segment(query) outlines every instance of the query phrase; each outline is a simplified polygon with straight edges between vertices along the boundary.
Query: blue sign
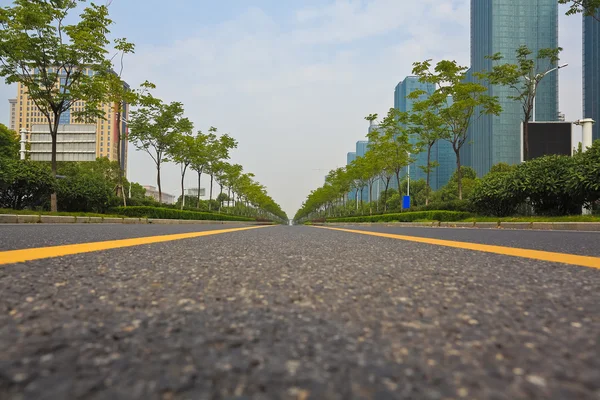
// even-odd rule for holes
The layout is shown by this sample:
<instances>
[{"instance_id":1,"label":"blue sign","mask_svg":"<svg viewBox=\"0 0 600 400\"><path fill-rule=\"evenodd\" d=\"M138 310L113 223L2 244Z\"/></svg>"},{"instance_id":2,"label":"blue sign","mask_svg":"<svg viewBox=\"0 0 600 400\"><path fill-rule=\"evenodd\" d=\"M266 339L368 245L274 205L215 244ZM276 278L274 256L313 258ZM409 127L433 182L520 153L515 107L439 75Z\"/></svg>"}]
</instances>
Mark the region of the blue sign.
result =
<instances>
[{"instance_id":1,"label":"blue sign","mask_svg":"<svg viewBox=\"0 0 600 400\"><path fill-rule=\"evenodd\" d=\"M403 196L402 208L405 209L409 209L411 205L410 200L410 196Z\"/></svg>"}]
</instances>

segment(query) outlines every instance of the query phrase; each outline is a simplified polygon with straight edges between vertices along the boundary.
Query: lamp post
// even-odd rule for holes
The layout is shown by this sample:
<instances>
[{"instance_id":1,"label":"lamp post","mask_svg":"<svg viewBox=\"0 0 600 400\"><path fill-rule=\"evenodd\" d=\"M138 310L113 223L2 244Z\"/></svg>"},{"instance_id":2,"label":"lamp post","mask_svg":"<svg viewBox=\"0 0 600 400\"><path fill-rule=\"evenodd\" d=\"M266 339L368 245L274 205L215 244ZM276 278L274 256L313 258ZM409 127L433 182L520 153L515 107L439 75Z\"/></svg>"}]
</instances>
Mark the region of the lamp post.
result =
<instances>
[{"instance_id":1,"label":"lamp post","mask_svg":"<svg viewBox=\"0 0 600 400\"><path fill-rule=\"evenodd\" d=\"M566 67L570 64L562 64L543 73L536 74L532 83L532 78L525 76L525 80L532 84L533 105L532 116L532 122L536 122L536 103L537 87L543 77L544 77L550 73ZM525 161L524 152L524 134L525 124L530 122L525 120L521 126L520 148L521 148L520 154L520 158L521 162Z\"/></svg>"},{"instance_id":2,"label":"lamp post","mask_svg":"<svg viewBox=\"0 0 600 400\"><path fill-rule=\"evenodd\" d=\"M533 109L532 122L536 122L536 102L537 86L543 77L544 77L550 73L566 67L570 64L566 63L551 69L543 73L541 73L537 74L534 78L533 91ZM529 82L531 82L531 78L525 76L525 79Z\"/></svg>"},{"instance_id":3,"label":"lamp post","mask_svg":"<svg viewBox=\"0 0 600 400\"><path fill-rule=\"evenodd\" d=\"M407 152L408 156L408 159L409 163L407 166L407 196L410 196L410 152Z\"/></svg>"}]
</instances>

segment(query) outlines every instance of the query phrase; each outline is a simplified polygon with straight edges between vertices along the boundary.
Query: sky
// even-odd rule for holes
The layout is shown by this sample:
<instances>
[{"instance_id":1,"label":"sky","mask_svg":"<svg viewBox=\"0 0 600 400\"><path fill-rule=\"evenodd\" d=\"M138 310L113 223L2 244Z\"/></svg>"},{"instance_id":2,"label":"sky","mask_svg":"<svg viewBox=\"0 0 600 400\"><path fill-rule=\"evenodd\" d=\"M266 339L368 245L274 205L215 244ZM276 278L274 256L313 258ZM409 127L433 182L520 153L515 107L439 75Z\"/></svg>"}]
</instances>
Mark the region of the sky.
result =
<instances>
[{"instance_id":1,"label":"sky","mask_svg":"<svg viewBox=\"0 0 600 400\"><path fill-rule=\"evenodd\" d=\"M167 102L180 101L197 129L205 131L212 125L238 139L239 145L232 153L231 162L241 164L246 172L251 172L291 218L311 190L321 186L328 171L345 165L347 152L354 151L356 141L365 139L368 124L364 117L372 113L383 115L393 106L394 87L411 72L413 61L453 59L465 66L469 65L469 0L169 0L112 0L110 11L114 24L111 28L111 37L125 37L136 44L136 53L125 58L124 78L133 88L147 80L157 85L155 95ZM564 49L561 59L570 66L560 71L560 108L569 121L582 118L582 72L581 17L564 17L565 7L561 6L559 43ZM128 178L144 185L155 185L155 170L151 157L130 145ZM179 168L172 164L162 169L163 191L179 195ZM0 108L0 122L8 124L8 99L16 96L16 89L0 82L0 100L6 105ZM189 173L186 186L197 187L197 177ZM9 0L0 0L2 7L10 4ZM202 187L209 187L208 179L203 179Z\"/></svg>"}]
</instances>

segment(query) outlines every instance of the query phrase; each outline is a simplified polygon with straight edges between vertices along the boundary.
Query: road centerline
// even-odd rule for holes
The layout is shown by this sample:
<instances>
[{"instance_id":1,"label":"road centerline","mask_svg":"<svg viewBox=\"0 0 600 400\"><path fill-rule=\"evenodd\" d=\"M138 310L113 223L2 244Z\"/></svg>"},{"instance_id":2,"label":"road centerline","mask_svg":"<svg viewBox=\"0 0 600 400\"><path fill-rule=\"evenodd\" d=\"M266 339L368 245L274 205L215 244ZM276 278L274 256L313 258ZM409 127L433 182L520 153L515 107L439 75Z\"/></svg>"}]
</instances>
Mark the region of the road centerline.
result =
<instances>
[{"instance_id":1,"label":"road centerline","mask_svg":"<svg viewBox=\"0 0 600 400\"><path fill-rule=\"evenodd\" d=\"M596 257L578 255L512 247L465 242L405 235L378 232L330 227L314 226L315 228L380 237L432 245L497 254L514 257L538 260L592 268L600 269L600 258Z\"/></svg>"},{"instance_id":2,"label":"road centerline","mask_svg":"<svg viewBox=\"0 0 600 400\"><path fill-rule=\"evenodd\" d=\"M72 244L44 247L13 250L4 251L0 252L0 266L4 265L37 260L108 250L174 241L229 233L245 231L270 227L266 225L249 227L235 228L174 234L142 237L104 241Z\"/></svg>"}]
</instances>

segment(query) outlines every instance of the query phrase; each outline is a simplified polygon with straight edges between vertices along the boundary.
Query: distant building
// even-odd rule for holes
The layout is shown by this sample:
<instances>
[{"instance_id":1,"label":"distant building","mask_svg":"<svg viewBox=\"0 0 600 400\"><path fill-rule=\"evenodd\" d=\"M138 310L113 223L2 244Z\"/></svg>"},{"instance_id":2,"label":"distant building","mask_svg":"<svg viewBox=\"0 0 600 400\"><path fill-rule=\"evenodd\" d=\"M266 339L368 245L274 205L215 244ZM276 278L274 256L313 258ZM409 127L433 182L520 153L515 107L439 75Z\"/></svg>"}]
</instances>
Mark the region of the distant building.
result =
<instances>
[{"instance_id":1,"label":"distant building","mask_svg":"<svg viewBox=\"0 0 600 400\"><path fill-rule=\"evenodd\" d=\"M9 129L16 131L16 125L17 105L17 99L9 99Z\"/></svg>"},{"instance_id":2,"label":"distant building","mask_svg":"<svg viewBox=\"0 0 600 400\"><path fill-rule=\"evenodd\" d=\"M583 97L584 109L583 118L591 118L596 121L593 128L593 140L600 140L600 23L592 17L584 17L583 26Z\"/></svg>"},{"instance_id":3,"label":"distant building","mask_svg":"<svg viewBox=\"0 0 600 400\"><path fill-rule=\"evenodd\" d=\"M468 145L463 147L462 156L465 165L473 167L479 176L486 174L493 165L502 162L515 165L521 161L521 127L523 112L520 103L507 97L516 95L513 88L480 82L473 78L475 73L492 70L493 61L486 57L499 53L504 57L503 62L516 63L516 51L520 45L527 45L534 55L542 48L558 48L558 2L554 0L537 0L533 1L513 0L471 0L471 69L468 75L470 80L486 85L489 89L489 95L498 97L503 110L500 116L483 115L473 119L468 132ZM558 121L558 72L554 71L545 77L537 89L535 121Z\"/></svg>"},{"instance_id":4,"label":"distant building","mask_svg":"<svg viewBox=\"0 0 600 400\"><path fill-rule=\"evenodd\" d=\"M356 156L357 158L362 157L364 157L366 153L368 150L368 146L369 142L364 140L362 141L357 141L356 144ZM363 202L368 202L369 200L369 193L368 186L364 186L366 187L362 190L362 198ZM359 191L359 197L360 195L360 189ZM359 200L360 202L360 197Z\"/></svg>"},{"instance_id":5,"label":"distant building","mask_svg":"<svg viewBox=\"0 0 600 400\"><path fill-rule=\"evenodd\" d=\"M143 186L146 190L146 196L154 198L154 200L159 201L159 194L158 190L155 186L145 185L147 186ZM170 194L163 191L162 194L162 203L169 204L175 204L176 200L176 196Z\"/></svg>"},{"instance_id":6,"label":"distant building","mask_svg":"<svg viewBox=\"0 0 600 400\"><path fill-rule=\"evenodd\" d=\"M430 174L430 185L433 190L437 190L447 184L456 167L455 156L451 143L445 140L440 140L432 147L430 159L431 162L436 162L440 165L433 169ZM421 83L416 76L408 76L396 86L394 97L394 107L401 112L408 112L412 111L415 100L406 97L416 90L421 90L429 94L420 97L419 100L424 100L435 91L435 85L426 83ZM426 180L427 176L426 172L420 167L427 167L427 150L416 155L412 155L415 161L410 167L411 180ZM411 136L410 141L414 146L420 139L415 136ZM397 183L393 182L393 187L396 188ZM403 176L407 173L404 170Z\"/></svg>"},{"instance_id":7,"label":"distant building","mask_svg":"<svg viewBox=\"0 0 600 400\"><path fill-rule=\"evenodd\" d=\"M356 158L357 157L356 152L348 152L347 155L347 162L346 164L347 166L351 164ZM352 189L348 194L348 199L351 200L355 200L356 198L356 189Z\"/></svg>"},{"instance_id":8,"label":"distant building","mask_svg":"<svg viewBox=\"0 0 600 400\"><path fill-rule=\"evenodd\" d=\"M112 161L118 160L117 149L118 142L116 112L119 108L119 103L102 104L102 110L105 115L105 119L99 119L93 123L96 127L95 154L94 159L101 157L106 157ZM29 98L26 87L20 83L17 86L17 97L14 102L15 111L14 112L15 120L14 129L18 134L22 128L30 132L34 125L47 125L47 119L37 107L31 98ZM61 115L60 120L60 125L89 125L89 122L84 122L78 121L75 115L76 111L82 111L85 105L84 101L79 101L74 103L72 107ZM123 169L126 169L127 163L128 150L127 141L123 140L121 144L121 162ZM125 122L127 120L129 111L129 105L125 103L121 123L121 131L122 135L127 135L127 126ZM62 76L62 70L58 75L57 84L57 89L66 83L66 76ZM90 75L95 72L88 68L85 73ZM8 100L11 102L11 119L12 117L12 100ZM29 135L25 139L30 140ZM129 88L127 84L124 85Z\"/></svg>"},{"instance_id":9,"label":"distant building","mask_svg":"<svg viewBox=\"0 0 600 400\"><path fill-rule=\"evenodd\" d=\"M356 152L348 152L347 155L347 165L350 165L356 158Z\"/></svg>"},{"instance_id":10,"label":"distant building","mask_svg":"<svg viewBox=\"0 0 600 400\"><path fill-rule=\"evenodd\" d=\"M186 196L190 196L197 197L198 195L198 188L188 188L190 189L186 189L185 192ZM200 188L200 198L205 197L206 193L205 195L206 189L204 188Z\"/></svg>"}]
</instances>

